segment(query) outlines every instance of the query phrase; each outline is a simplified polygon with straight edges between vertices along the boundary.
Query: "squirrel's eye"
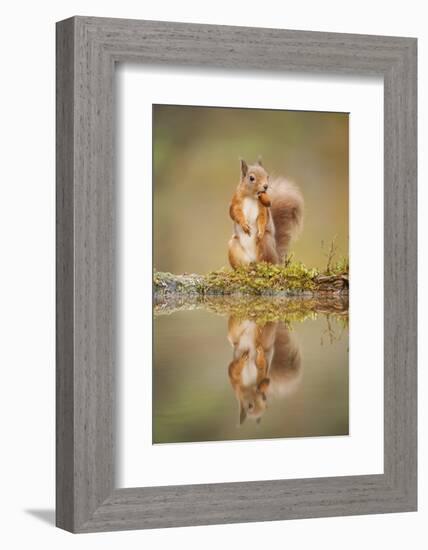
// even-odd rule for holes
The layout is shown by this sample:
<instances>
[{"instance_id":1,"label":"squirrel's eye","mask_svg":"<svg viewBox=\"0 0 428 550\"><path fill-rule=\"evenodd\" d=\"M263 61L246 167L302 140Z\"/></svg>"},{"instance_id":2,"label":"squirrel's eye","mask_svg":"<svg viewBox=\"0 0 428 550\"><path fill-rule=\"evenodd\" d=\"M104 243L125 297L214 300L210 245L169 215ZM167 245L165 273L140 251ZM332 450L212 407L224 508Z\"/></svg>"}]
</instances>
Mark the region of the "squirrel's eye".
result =
<instances>
[{"instance_id":1,"label":"squirrel's eye","mask_svg":"<svg viewBox=\"0 0 428 550\"><path fill-rule=\"evenodd\" d=\"M253 182L255 181L255 177L252 175L250 175L249 178L250 182L254 183Z\"/></svg>"}]
</instances>

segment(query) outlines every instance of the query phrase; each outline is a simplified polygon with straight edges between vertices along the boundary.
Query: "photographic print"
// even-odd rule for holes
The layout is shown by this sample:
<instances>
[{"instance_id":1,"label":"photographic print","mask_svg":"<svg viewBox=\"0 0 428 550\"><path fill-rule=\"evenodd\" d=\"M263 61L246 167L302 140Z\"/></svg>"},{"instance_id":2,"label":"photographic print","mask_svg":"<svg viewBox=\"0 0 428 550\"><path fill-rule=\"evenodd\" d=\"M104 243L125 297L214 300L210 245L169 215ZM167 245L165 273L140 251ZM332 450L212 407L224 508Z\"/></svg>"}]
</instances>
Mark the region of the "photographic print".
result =
<instances>
[{"instance_id":1,"label":"photographic print","mask_svg":"<svg viewBox=\"0 0 428 550\"><path fill-rule=\"evenodd\" d=\"M154 444L349 435L349 357L348 334L349 254L348 250L349 150L349 113L171 105L157 104L153 106L153 408L152 438Z\"/></svg>"}]
</instances>

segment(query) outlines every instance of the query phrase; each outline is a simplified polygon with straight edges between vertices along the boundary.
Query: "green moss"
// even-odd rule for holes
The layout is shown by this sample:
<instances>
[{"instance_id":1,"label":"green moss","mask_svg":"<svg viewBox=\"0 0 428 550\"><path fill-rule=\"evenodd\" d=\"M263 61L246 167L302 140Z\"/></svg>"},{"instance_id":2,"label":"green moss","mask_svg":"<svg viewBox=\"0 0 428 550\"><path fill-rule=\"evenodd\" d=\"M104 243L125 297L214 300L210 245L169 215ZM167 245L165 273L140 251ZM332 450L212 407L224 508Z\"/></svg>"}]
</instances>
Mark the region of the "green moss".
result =
<instances>
[{"instance_id":1,"label":"green moss","mask_svg":"<svg viewBox=\"0 0 428 550\"><path fill-rule=\"evenodd\" d=\"M325 274L332 275L349 275L349 259L346 257L344 257L331 266L329 270Z\"/></svg>"},{"instance_id":2,"label":"green moss","mask_svg":"<svg viewBox=\"0 0 428 550\"><path fill-rule=\"evenodd\" d=\"M316 319L319 314L328 315L339 318L346 323L348 315L348 303L347 299L339 300L330 303L310 298L301 299L294 297L268 297L254 296L248 297L244 300L238 297L210 296L199 302L202 307L218 314L231 315L239 320L252 320L263 326L270 322L281 321L290 324L297 322L302 322L308 319Z\"/></svg>"},{"instance_id":3,"label":"green moss","mask_svg":"<svg viewBox=\"0 0 428 550\"><path fill-rule=\"evenodd\" d=\"M205 291L209 292L222 291L226 290L231 293L236 292L244 292L256 295L281 292L292 292L292 293L315 290L315 279L319 273L315 268L308 268L300 262L293 262L283 266L269 264L264 262L240 267L235 270L221 270L208 273L205 279Z\"/></svg>"},{"instance_id":4,"label":"green moss","mask_svg":"<svg viewBox=\"0 0 428 550\"><path fill-rule=\"evenodd\" d=\"M348 260L344 259L331 266L328 271L322 272L316 268L309 268L300 262L291 260L282 265L274 265L262 262L240 267L235 270L229 269L222 269L211 272L204 276L192 274L175 275L170 273L154 272L153 281L155 294L168 294L177 293L182 294L225 295L241 294L250 295L298 295L303 293L336 292L347 291L348 285Z\"/></svg>"},{"instance_id":5,"label":"green moss","mask_svg":"<svg viewBox=\"0 0 428 550\"><path fill-rule=\"evenodd\" d=\"M322 272L315 268L309 268L300 262L289 261L283 266L261 263L235 269L223 269L211 272L204 276L192 274L175 275L170 273L155 272L153 276L154 294L154 315L170 314L175 311L204 308L219 314L232 315L240 319L251 319L262 325L279 320L289 324L323 315L339 317L346 326L348 319L348 262L346 258L329 267L329 271Z\"/></svg>"},{"instance_id":6,"label":"green moss","mask_svg":"<svg viewBox=\"0 0 428 550\"><path fill-rule=\"evenodd\" d=\"M263 326L269 322L281 321L290 324L316 318L320 315L327 316L337 319L346 327L348 320L348 296L322 296L318 298L307 296L297 297L279 296L247 296L244 300L241 296L225 295L204 295L180 296L174 295L164 297L155 302L154 311L155 316L170 314L179 311L188 311L196 309L204 309L220 315L232 316L240 320L252 320Z\"/></svg>"}]
</instances>

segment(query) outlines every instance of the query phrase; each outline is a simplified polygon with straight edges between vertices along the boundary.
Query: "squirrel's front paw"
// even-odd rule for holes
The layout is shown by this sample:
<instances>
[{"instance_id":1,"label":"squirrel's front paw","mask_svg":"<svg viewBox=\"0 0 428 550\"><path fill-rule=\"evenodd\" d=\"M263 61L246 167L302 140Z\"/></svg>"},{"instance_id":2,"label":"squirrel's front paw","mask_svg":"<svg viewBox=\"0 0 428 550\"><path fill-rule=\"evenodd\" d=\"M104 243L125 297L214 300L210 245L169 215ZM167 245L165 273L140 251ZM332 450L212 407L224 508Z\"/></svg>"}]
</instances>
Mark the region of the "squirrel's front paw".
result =
<instances>
[{"instance_id":1,"label":"squirrel's front paw","mask_svg":"<svg viewBox=\"0 0 428 550\"><path fill-rule=\"evenodd\" d=\"M241 358L242 359L246 361L249 357L249 350L247 350L242 353Z\"/></svg>"},{"instance_id":2,"label":"squirrel's front paw","mask_svg":"<svg viewBox=\"0 0 428 550\"><path fill-rule=\"evenodd\" d=\"M261 232L258 232L256 238L257 243L260 243L262 240L264 236L265 235Z\"/></svg>"},{"instance_id":3,"label":"squirrel's front paw","mask_svg":"<svg viewBox=\"0 0 428 550\"><path fill-rule=\"evenodd\" d=\"M251 231L250 227L248 223L244 223L243 225L242 223L242 228L245 233L250 236L251 235Z\"/></svg>"}]
</instances>

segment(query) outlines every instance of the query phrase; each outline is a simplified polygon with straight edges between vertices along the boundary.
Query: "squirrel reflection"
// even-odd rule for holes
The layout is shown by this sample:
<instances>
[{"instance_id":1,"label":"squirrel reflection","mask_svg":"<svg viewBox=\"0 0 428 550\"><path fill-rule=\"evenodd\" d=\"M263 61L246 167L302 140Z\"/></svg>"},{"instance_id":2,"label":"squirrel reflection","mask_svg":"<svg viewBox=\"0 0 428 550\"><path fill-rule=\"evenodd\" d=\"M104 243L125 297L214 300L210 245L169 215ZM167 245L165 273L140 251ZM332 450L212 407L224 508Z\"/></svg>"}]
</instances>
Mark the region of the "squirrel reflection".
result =
<instances>
[{"instance_id":1,"label":"squirrel reflection","mask_svg":"<svg viewBox=\"0 0 428 550\"><path fill-rule=\"evenodd\" d=\"M229 379L240 407L240 425L248 417L260 422L272 397L282 397L294 391L301 378L301 356L299 346L285 324L281 322L269 322L262 326L251 320L239 320L231 315L228 324L228 339L233 347L233 359L228 368Z\"/></svg>"}]
</instances>

